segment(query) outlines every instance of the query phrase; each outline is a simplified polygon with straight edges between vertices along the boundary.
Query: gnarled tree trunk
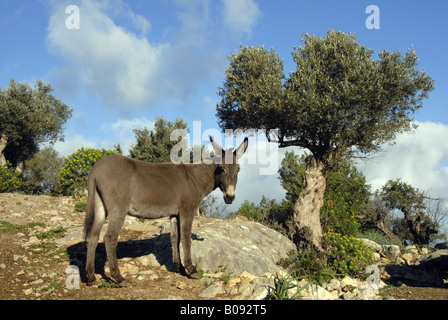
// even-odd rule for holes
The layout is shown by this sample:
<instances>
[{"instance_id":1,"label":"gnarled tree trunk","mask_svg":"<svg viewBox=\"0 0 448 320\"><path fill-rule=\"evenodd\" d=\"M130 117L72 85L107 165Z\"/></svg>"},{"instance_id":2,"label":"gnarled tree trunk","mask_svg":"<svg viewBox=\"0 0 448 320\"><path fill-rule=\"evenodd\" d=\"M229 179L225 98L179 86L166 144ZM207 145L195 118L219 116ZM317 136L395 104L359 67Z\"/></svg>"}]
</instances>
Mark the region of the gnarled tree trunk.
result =
<instances>
[{"instance_id":1,"label":"gnarled tree trunk","mask_svg":"<svg viewBox=\"0 0 448 320\"><path fill-rule=\"evenodd\" d=\"M324 203L323 199L326 188L326 182L327 176L325 163L317 159L313 156L308 156L306 160L305 183L305 187L301 193L295 204L294 211L294 220L297 230L299 238L314 245L318 250L322 249L321 243L322 231L320 217L320 211Z\"/></svg>"},{"instance_id":2,"label":"gnarled tree trunk","mask_svg":"<svg viewBox=\"0 0 448 320\"><path fill-rule=\"evenodd\" d=\"M2 166L6 165L6 160L3 154L3 152L7 145L7 141L8 139L6 135L4 134L3 133L0 137L0 165Z\"/></svg>"}]
</instances>

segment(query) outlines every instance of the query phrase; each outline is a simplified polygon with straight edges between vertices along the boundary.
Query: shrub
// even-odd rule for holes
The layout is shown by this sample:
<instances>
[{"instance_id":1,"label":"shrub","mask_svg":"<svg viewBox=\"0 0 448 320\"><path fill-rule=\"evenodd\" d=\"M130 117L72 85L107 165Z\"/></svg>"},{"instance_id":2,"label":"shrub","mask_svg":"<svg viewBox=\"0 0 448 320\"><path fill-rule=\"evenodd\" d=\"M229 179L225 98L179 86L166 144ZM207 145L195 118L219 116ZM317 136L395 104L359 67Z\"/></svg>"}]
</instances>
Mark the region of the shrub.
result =
<instances>
[{"instance_id":1,"label":"shrub","mask_svg":"<svg viewBox=\"0 0 448 320\"><path fill-rule=\"evenodd\" d=\"M3 193L17 191L23 184L23 183L18 174L13 167L8 161L6 161L6 165L2 166L1 164L0 167L0 193Z\"/></svg>"},{"instance_id":2,"label":"shrub","mask_svg":"<svg viewBox=\"0 0 448 320\"><path fill-rule=\"evenodd\" d=\"M340 233L346 235L356 235L360 225L357 221L356 215L362 211L363 207L358 200L353 203L345 198L343 194L337 192L335 193L331 193L326 196L326 200L321 210L321 220L323 225L323 229L326 230Z\"/></svg>"},{"instance_id":3,"label":"shrub","mask_svg":"<svg viewBox=\"0 0 448 320\"><path fill-rule=\"evenodd\" d=\"M329 233L324 234L323 241L324 246L328 249L328 264L333 267L335 271L343 276L349 275L355 277L365 277L365 270L369 265L373 263L372 256L372 251L360 240L352 236L342 235L338 233L329 232Z\"/></svg>"},{"instance_id":4,"label":"shrub","mask_svg":"<svg viewBox=\"0 0 448 320\"><path fill-rule=\"evenodd\" d=\"M64 159L64 166L59 174L60 184L62 188L62 193L65 195L74 195L75 192L84 190L87 186L87 177L92 167L97 161L106 156L112 154L120 154L122 153L116 150L111 150L87 148L81 148Z\"/></svg>"},{"instance_id":5,"label":"shrub","mask_svg":"<svg viewBox=\"0 0 448 320\"><path fill-rule=\"evenodd\" d=\"M291 254L288 258L281 261L281 267L287 268L291 271L290 275L295 279L304 279L321 284L329 281L336 276L334 270L327 265L327 259L324 252L319 252L308 245L299 244L297 254Z\"/></svg>"},{"instance_id":6,"label":"shrub","mask_svg":"<svg viewBox=\"0 0 448 320\"><path fill-rule=\"evenodd\" d=\"M51 146L44 148L35 154L31 159L26 161L25 165L25 169L23 173L24 182L24 186L22 189L25 193L32 194L37 194L48 193L53 194L60 193L59 174L63 165L63 158L59 156L58 152Z\"/></svg>"},{"instance_id":7,"label":"shrub","mask_svg":"<svg viewBox=\"0 0 448 320\"><path fill-rule=\"evenodd\" d=\"M261 219L263 216L263 211L261 207L256 205L252 202L247 201L246 199L241 205L236 214L236 215L241 216L243 216L251 220L257 221Z\"/></svg>"}]
</instances>

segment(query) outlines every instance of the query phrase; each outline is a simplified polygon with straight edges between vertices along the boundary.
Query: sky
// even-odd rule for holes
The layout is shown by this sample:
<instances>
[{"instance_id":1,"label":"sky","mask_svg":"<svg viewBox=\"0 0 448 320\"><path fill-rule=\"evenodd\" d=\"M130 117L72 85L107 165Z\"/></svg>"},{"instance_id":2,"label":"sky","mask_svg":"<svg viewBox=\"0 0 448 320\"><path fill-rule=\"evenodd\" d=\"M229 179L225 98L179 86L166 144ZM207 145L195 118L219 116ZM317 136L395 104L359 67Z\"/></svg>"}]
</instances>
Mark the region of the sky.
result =
<instances>
[{"instance_id":1,"label":"sky","mask_svg":"<svg viewBox=\"0 0 448 320\"><path fill-rule=\"evenodd\" d=\"M365 175L373 190L380 188L388 179L400 178L434 197L448 199L448 90L446 17L448 2L444 0L367 0L310 1L288 0L98 0L0 0L0 37L2 41L0 53L0 88L7 87L11 78L33 84L39 79L52 85L56 97L73 108L73 117L66 123L65 141L56 143L55 147L63 157L83 147L112 149L114 145L121 144L125 153L135 141L133 129L147 127L151 130L157 115L173 122L177 117L185 120L190 128L192 143L208 144L207 136L210 132L226 146L230 145L219 132L216 115L216 105L219 101L218 88L223 84L229 56L243 45L263 46L274 49L284 62L286 76L296 68L291 55L296 46L301 46L301 35L307 33L324 36L329 28L355 34L358 41L377 52L384 50L405 52L412 47L420 58L419 67L435 80L435 88L414 118L419 126L413 134L399 135L394 146L384 146L383 151L368 162L359 162L358 167ZM276 171L286 150L304 152L298 148L278 149L266 145L262 139L251 138L248 153L243 160L234 203L227 210L236 210L244 199L258 203L263 195L280 201L284 196ZM378 11L365 10L372 4Z\"/></svg>"}]
</instances>

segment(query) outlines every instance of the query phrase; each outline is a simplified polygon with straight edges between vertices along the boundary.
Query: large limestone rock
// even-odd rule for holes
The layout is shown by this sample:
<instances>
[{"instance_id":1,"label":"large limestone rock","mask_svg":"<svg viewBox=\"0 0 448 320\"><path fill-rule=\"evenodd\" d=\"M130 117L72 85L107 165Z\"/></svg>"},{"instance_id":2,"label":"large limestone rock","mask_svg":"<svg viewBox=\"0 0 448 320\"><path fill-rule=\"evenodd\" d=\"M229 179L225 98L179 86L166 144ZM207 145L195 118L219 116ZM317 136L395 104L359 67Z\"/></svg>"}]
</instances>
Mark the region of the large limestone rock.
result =
<instances>
[{"instance_id":1,"label":"large limestone rock","mask_svg":"<svg viewBox=\"0 0 448 320\"><path fill-rule=\"evenodd\" d=\"M221 271L230 274L236 274L246 271L256 276L260 276L268 272L273 274L282 270L277 263L283 258L287 258L289 253L296 252L296 247L289 239L276 231L255 222L247 221L214 219L195 217L192 230L192 244L191 251L193 264L203 271L212 272L217 272ZM120 241L118 245L118 258L127 257L137 258L148 263L148 267L155 266L164 266L170 270L175 270L172 260L172 251L170 237L170 224L168 219L150 220L143 221L133 218L127 218L124 227L128 231L144 232L140 239ZM70 245L69 251L77 251L82 240L82 228L74 228L66 237L57 241L59 246ZM104 245L100 244L98 251L104 251ZM107 228L107 224L103 228L101 238ZM181 259L183 256L183 250L181 244Z\"/></svg>"},{"instance_id":2,"label":"large limestone rock","mask_svg":"<svg viewBox=\"0 0 448 320\"><path fill-rule=\"evenodd\" d=\"M277 263L283 258L287 258L289 253L297 251L295 245L287 238L274 230L255 222L247 221L196 218L193 224L192 249L192 263L202 270L213 272L223 270L227 272L236 274L245 271L258 276L268 272L275 273L281 271ZM168 221L162 224L161 233L169 232L169 224Z\"/></svg>"}]
</instances>

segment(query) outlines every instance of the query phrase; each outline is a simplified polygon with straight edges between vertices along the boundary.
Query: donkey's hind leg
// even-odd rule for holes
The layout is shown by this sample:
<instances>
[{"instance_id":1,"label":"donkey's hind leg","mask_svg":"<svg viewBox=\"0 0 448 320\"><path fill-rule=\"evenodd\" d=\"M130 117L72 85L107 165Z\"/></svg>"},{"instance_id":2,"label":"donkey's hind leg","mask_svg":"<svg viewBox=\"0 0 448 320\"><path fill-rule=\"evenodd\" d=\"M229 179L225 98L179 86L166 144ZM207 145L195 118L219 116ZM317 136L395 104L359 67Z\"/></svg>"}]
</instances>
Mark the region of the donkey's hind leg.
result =
<instances>
[{"instance_id":1,"label":"donkey's hind leg","mask_svg":"<svg viewBox=\"0 0 448 320\"><path fill-rule=\"evenodd\" d=\"M117 254L117 247L119 234L124 222L126 214L122 214L123 211L115 210L114 212L110 212L109 219L108 228L104 237L104 241L106 249L107 257L109 262L110 272L112 277L119 285L123 287L128 286L128 283L121 274L118 267Z\"/></svg>"},{"instance_id":2,"label":"donkey's hind leg","mask_svg":"<svg viewBox=\"0 0 448 320\"><path fill-rule=\"evenodd\" d=\"M104 206L102 201L100 197L96 191L93 196L94 198L94 203L92 207L88 209L87 215L91 216L88 219L86 216L86 224L90 224L88 233L85 235L87 243L86 273L87 279L87 285L92 285L96 283L95 268L95 255L96 249L99 239L100 234L105 220L106 214Z\"/></svg>"}]
</instances>

